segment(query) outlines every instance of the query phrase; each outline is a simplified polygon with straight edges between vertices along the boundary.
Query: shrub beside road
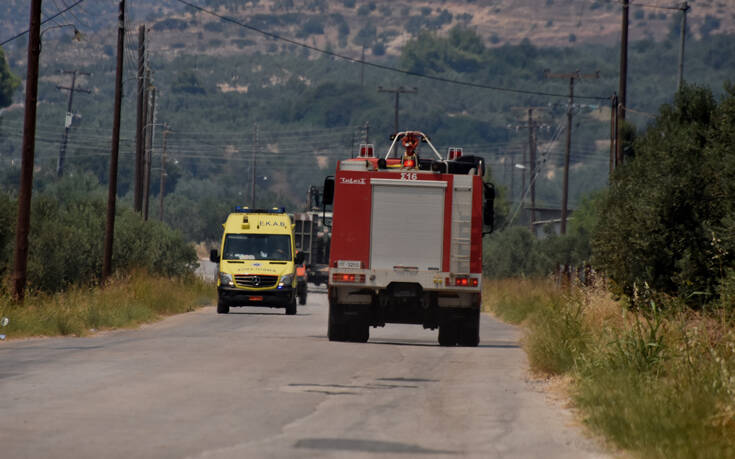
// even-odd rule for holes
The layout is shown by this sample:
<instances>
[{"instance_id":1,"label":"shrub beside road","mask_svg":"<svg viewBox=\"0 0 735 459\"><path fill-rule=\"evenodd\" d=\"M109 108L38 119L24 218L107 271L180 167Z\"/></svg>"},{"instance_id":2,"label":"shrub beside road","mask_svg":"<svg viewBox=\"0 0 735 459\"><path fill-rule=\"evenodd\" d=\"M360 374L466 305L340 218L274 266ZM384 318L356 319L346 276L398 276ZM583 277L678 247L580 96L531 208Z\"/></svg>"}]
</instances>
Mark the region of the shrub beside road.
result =
<instances>
[{"instance_id":1,"label":"shrub beside road","mask_svg":"<svg viewBox=\"0 0 735 459\"><path fill-rule=\"evenodd\" d=\"M614 301L605 289L560 289L550 280L514 279L484 282L485 308L504 320L521 325L525 331L524 346L533 370L546 376L566 376L570 378L569 395L585 422L594 432L601 433L615 445L645 457L676 458L707 457L718 458L735 457L735 337L734 317L725 297L720 304L706 310L694 311L675 299L652 300L645 291L638 292L634 308L631 302Z\"/></svg>"}]
</instances>

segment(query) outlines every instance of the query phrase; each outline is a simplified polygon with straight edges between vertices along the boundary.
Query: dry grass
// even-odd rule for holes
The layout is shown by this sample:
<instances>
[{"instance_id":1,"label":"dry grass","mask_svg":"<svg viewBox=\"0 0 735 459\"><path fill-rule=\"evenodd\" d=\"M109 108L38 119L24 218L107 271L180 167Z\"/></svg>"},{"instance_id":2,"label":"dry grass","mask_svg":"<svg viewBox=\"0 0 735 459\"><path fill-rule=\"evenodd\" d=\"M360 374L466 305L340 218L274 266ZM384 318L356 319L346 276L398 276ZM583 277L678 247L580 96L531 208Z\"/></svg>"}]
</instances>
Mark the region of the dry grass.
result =
<instances>
[{"instance_id":1,"label":"dry grass","mask_svg":"<svg viewBox=\"0 0 735 459\"><path fill-rule=\"evenodd\" d=\"M735 457L735 323L721 310L697 312L681 308L673 298L657 304L651 301L647 310L634 310L615 300L602 288L560 290L549 280L515 279L485 282L485 307L504 320L522 324L525 330L524 346L534 371L571 380L569 391L573 402L588 426L604 435L614 444L638 456L662 458L691 457L718 458Z\"/></svg>"},{"instance_id":2,"label":"dry grass","mask_svg":"<svg viewBox=\"0 0 735 459\"><path fill-rule=\"evenodd\" d=\"M168 315L190 311L213 302L216 291L212 285L194 276L176 279L151 277L145 273L136 273L129 276L112 279L105 287L74 288L62 293L51 295L35 295L28 298L22 306L14 305L7 297L0 299L0 316L9 317L9 324L1 330L10 338L68 335L73 336L84 336L99 330L137 326L143 323L155 321Z\"/></svg>"}]
</instances>

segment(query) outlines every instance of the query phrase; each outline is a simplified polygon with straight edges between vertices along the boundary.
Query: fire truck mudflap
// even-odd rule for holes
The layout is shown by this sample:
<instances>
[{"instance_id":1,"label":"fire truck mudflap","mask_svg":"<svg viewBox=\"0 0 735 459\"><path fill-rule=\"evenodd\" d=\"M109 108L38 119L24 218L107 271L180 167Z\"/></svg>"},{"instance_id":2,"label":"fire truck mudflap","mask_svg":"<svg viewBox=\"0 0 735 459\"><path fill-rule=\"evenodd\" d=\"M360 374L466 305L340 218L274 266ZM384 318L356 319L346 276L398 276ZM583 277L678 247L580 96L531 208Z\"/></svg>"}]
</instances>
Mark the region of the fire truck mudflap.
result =
<instances>
[{"instance_id":1,"label":"fire truck mudflap","mask_svg":"<svg viewBox=\"0 0 735 459\"><path fill-rule=\"evenodd\" d=\"M333 221L328 284L329 307L328 336L331 341L368 341L370 327L381 327L388 323L418 324L428 329L439 329L438 341L442 345L476 346L479 342L479 324L482 282L482 236L491 225L494 190L490 184L483 183L484 164L481 158L461 155L461 149L450 149L446 158L442 157L423 133L409 131L396 134L385 158L374 158L371 145L360 146L360 157L339 162L336 175L325 180L324 204L333 204ZM419 158L417 145L422 140L434 154L432 159ZM406 150L402 158L391 158L399 140Z\"/></svg>"}]
</instances>

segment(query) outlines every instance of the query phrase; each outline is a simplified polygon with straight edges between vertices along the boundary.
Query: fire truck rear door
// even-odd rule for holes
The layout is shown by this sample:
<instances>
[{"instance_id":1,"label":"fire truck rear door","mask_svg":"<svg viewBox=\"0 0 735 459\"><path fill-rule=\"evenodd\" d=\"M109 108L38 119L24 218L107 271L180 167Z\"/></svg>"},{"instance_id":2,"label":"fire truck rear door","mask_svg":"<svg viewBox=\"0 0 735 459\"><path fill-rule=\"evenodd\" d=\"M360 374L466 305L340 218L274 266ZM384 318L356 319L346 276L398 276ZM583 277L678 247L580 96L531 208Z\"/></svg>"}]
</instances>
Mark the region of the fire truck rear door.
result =
<instances>
[{"instance_id":1,"label":"fire truck rear door","mask_svg":"<svg viewBox=\"0 0 735 459\"><path fill-rule=\"evenodd\" d=\"M445 194L447 183L443 181L379 179L372 179L372 207L370 253L370 265L372 269L392 269L396 266L415 267L420 270L440 270L442 265Z\"/></svg>"}]
</instances>

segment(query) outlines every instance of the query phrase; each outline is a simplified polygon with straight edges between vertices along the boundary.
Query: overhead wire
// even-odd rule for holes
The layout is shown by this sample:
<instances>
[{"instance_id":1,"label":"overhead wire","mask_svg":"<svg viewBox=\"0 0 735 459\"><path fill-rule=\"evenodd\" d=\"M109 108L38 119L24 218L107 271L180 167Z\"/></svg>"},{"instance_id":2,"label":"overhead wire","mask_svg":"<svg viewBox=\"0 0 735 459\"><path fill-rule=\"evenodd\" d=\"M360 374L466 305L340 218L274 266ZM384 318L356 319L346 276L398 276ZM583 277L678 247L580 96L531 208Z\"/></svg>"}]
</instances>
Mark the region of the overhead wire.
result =
<instances>
[{"instance_id":1,"label":"overhead wire","mask_svg":"<svg viewBox=\"0 0 735 459\"><path fill-rule=\"evenodd\" d=\"M73 4L61 11L41 21L40 25L44 25L46 23L55 19L55 18L72 9L83 2L85 0L77 0L77 2ZM14 36L9 38L2 42L0 42L0 46L4 45L19 38L28 33L29 29L27 29L21 32Z\"/></svg>"},{"instance_id":2,"label":"overhead wire","mask_svg":"<svg viewBox=\"0 0 735 459\"><path fill-rule=\"evenodd\" d=\"M436 76L408 70L401 69L394 67L344 55L291 39L275 33L269 32L242 22L234 18L223 15L185 0L174 0L204 13L205 13L268 37L285 42L313 51L326 55L351 62L361 64L380 69L393 72L441 82L464 86L490 90L520 94L567 98L569 96L564 94L536 91L512 88L502 87ZM575 96L580 99L603 100L608 100L610 97L592 96Z\"/></svg>"}]
</instances>

